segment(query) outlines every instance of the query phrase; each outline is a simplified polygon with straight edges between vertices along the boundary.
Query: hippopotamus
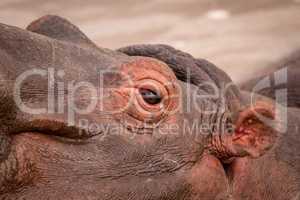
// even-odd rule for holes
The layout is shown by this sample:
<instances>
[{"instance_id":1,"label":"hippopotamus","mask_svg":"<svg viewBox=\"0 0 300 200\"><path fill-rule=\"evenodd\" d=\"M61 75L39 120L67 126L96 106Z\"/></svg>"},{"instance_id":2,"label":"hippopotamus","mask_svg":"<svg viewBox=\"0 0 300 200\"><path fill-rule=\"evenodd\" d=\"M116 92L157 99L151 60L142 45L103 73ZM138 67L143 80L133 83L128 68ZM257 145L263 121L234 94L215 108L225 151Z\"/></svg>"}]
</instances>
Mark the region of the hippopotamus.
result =
<instances>
[{"instance_id":1,"label":"hippopotamus","mask_svg":"<svg viewBox=\"0 0 300 200\"><path fill-rule=\"evenodd\" d=\"M223 71L204 59L197 59L186 53L166 45L135 45L115 50L103 48L95 44L74 25L67 20L57 16L47 15L31 23L25 30L0 23L0 74L1 78L0 97L1 124L0 143L0 199L13 200L23 199L30 200L40 199L139 200L196 200L263 199L298 199L300 190L300 140L298 128L299 120L298 110L280 105L267 97L259 96L250 100L249 93L242 92Z\"/></svg>"}]
</instances>

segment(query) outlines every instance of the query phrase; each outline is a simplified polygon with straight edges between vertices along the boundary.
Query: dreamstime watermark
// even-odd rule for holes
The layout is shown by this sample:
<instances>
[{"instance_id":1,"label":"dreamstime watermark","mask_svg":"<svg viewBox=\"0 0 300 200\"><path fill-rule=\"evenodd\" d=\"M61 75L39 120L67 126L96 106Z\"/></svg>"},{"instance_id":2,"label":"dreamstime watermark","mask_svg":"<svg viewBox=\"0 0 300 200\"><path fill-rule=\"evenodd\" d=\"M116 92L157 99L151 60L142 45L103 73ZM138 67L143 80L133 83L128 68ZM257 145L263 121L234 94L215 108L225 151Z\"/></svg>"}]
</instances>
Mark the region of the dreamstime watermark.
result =
<instances>
[{"instance_id":1,"label":"dreamstime watermark","mask_svg":"<svg viewBox=\"0 0 300 200\"><path fill-rule=\"evenodd\" d=\"M18 107L22 112L34 115L62 115L67 116L66 121L69 126L78 126L89 132L99 131L106 132L114 130L120 133L122 129L118 123L114 124L109 124L110 128L105 127L96 121L90 121L86 116L92 113L97 119L97 115L103 115L110 116L127 112L134 107L135 111L134 115L140 114L142 118L147 112L154 116L159 112L164 113L164 112L199 113L198 118L189 124L189 128L188 135L192 132L204 133L215 129L215 122L196 121L202 117L219 115L228 111L227 100L226 96L234 83L228 83L221 88L211 81L204 82L192 88L190 83L190 74L188 71L186 79L188 83L183 85L173 82L156 83L151 81L143 83L158 95L160 95L162 88L172 88L177 88L176 93L167 93L167 96L161 97L167 102L177 98L181 100L178 106L172 110L168 110L168 105L161 103L158 111L154 109L152 111L150 106L145 109L138 101L139 91L135 82L130 76L119 71L111 70L107 70L99 71L97 75L97 81L91 82L87 80L82 81L65 79L68 74L62 70L55 70L55 68L41 69L36 68L25 71L17 77L14 87L14 99ZM267 76L256 84L251 92L251 106L255 107L255 95L264 89L272 87L274 85L282 85L283 87L275 90L275 119L270 119L265 117L259 113L256 113L257 117L262 121L284 133L287 127L287 69L285 68L273 73L273 77ZM33 106L22 98L22 92L30 92L30 90L22 90L23 84L37 77L44 78L47 86L47 94L44 99L47 103L46 107L37 107L40 105ZM181 127L173 124L172 127L164 127L162 122L158 129L159 134L174 132L186 131L187 126ZM122 81L123 86L109 81L116 77L118 77L115 82ZM121 104L108 107L115 100ZM125 95L120 93L120 88L124 91L126 91ZM118 101L116 98L126 98ZM208 87L209 92L205 91ZM115 93L120 95L113 96ZM280 120L280 126L277 125ZM167 129L169 131L161 131Z\"/></svg>"}]
</instances>

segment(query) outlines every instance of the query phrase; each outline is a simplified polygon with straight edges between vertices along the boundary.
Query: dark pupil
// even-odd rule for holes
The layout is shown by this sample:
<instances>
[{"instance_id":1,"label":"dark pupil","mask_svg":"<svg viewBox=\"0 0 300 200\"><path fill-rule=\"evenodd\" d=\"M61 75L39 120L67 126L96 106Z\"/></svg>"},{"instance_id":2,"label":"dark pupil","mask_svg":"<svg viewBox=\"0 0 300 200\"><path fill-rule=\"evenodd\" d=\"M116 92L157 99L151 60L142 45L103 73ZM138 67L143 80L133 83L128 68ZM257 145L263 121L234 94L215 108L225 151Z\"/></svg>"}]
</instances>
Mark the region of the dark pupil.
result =
<instances>
[{"instance_id":1,"label":"dark pupil","mask_svg":"<svg viewBox=\"0 0 300 200\"><path fill-rule=\"evenodd\" d=\"M149 104L154 105L160 103L162 99L160 95L153 91L149 89L145 89L141 88L140 90L139 88L139 91L143 98L145 102L147 102Z\"/></svg>"}]
</instances>

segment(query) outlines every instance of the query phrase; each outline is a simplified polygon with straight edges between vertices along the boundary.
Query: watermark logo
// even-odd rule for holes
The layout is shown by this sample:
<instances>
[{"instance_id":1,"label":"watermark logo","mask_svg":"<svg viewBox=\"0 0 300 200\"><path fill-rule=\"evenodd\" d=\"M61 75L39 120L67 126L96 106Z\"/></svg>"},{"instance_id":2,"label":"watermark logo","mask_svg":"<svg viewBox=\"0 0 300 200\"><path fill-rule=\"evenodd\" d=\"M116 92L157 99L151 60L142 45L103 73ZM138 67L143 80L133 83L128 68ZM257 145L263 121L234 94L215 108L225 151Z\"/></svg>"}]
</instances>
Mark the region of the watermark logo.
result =
<instances>
[{"instance_id":1,"label":"watermark logo","mask_svg":"<svg viewBox=\"0 0 300 200\"><path fill-rule=\"evenodd\" d=\"M82 127L92 132L96 130L109 132L111 130L101 124L95 124L95 122L89 122L87 118L80 118L82 116L92 115L98 117L94 114L110 116L116 114L124 113L134 107L134 112L130 113L132 116L141 115L140 118L150 113L150 117L156 116L160 112L181 112L186 115L197 113L192 120L188 119L181 127L177 126L167 127L159 130L160 133L165 132L165 128L169 129L168 133L173 132L197 132L202 134L205 132L210 133L216 130L221 130L215 127L227 123L226 126L233 130L235 125L219 120L220 116L224 116L228 111L228 104L226 95L234 84L230 83L217 87L215 83L211 81L204 82L196 86L189 83L191 78L189 70L186 78L187 82L184 86L178 83L170 82L156 82L150 79L142 83L152 90L148 95L159 95L163 94L169 97L166 101L171 101L177 98L181 100L180 105L172 110L166 110L170 108L164 104L160 104L158 111L154 109L156 107L150 105L144 106L147 102L139 103L142 99L140 92L136 87L135 82L130 76L119 71L109 70L98 71L98 82L94 84L88 81L80 81L72 80L67 82L64 78L67 75L65 71L52 68L44 69L36 69L26 71L17 77L14 87L14 99L18 107L22 112L34 115L42 115L65 114L68 125ZM251 92L251 106L255 107L257 94L266 89L271 88L275 88L274 93L275 119L269 119L257 112L256 115L259 119L268 125L281 132L285 132L287 128L287 91L286 84L288 80L286 67L264 78L256 83ZM35 76L39 76L47 80L47 107L31 108L22 98L22 87L25 82L30 80ZM122 79L126 85L126 95L122 94L118 98L126 97L126 101L118 106L107 108L104 103L111 100L111 94L118 90L119 85L113 86L108 83L113 78ZM176 94L168 93L171 87L179 89ZM78 106L78 102L84 102L84 106ZM146 128L147 121L143 124ZM209 120L201 120L206 117ZM76 121L76 116L80 119ZM186 127L187 123L191 127ZM222 127L223 131L227 128ZM160 120L157 124L161 123Z\"/></svg>"}]
</instances>

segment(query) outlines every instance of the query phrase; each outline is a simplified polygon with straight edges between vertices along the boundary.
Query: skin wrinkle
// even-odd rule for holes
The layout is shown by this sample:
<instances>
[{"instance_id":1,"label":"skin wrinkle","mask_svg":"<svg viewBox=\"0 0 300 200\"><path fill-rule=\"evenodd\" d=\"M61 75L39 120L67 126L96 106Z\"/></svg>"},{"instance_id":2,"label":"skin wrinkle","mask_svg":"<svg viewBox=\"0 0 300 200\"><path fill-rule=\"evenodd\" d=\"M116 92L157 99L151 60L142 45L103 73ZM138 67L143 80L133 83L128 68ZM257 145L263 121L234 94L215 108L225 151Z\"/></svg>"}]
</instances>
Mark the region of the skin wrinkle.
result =
<instances>
[{"instance_id":1,"label":"skin wrinkle","mask_svg":"<svg viewBox=\"0 0 300 200\"><path fill-rule=\"evenodd\" d=\"M210 131L207 137L209 142L207 143L209 144L207 148L212 154L217 156L218 158L226 160L226 159L231 157L232 155L226 147L222 137L223 134L228 134L224 128L226 126L225 122L226 123L229 111L228 110L224 112L220 113L218 105L216 112L212 114L202 114L207 112L206 108L207 109L209 110L208 106L205 106L207 103L210 104L210 102L202 101L200 103L202 109L201 110L201 115L200 120L201 118L201 124L213 124L215 129L215 127L219 128L217 129L210 130L209 128ZM204 120L208 118L207 122Z\"/></svg>"},{"instance_id":2,"label":"skin wrinkle","mask_svg":"<svg viewBox=\"0 0 300 200\"><path fill-rule=\"evenodd\" d=\"M124 165L121 163L116 163L115 166L117 167L111 167L111 164L109 171L111 171L111 175L105 175L102 177L108 177L117 176L115 175L117 171L120 171L120 174L123 174L124 177L127 172L129 172L126 170L130 169L130 165L128 168L126 165L123 167L122 166ZM149 162L150 164L151 162L151 160L144 160L144 159L140 161L139 162L135 161L132 162L136 164L135 165L136 167L131 170L131 171L135 171L137 169L141 169L146 170ZM166 146L166 149L162 151L159 155L155 154L154 158L159 156L165 152L172 153L172 147L170 150L170 147ZM171 168L166 168L165 171L170 171L170 172L175 170L178 169L171 166ZM154 171L156 171L156 173L162 173L161 170L158 169ZM188 158L190 153L188 150L187 153ZM122 172L122 168L124 168L125 169L125 172ZM173 150L177 150L176 145L174 147L175 149ZM162 148L160 144L159 147L160 150ZM119 175L116 177L120 177L123 175ZM111 159L111 156L109 156L107 157ZM175 153L175 155L178 155L178 153ZM127 155L130 154L128 151ZM184 165L185 162L181 163ZM158 162L158 166L160 165ZM183 166L179 166L177 167L181 167ZM154 149L152 148L151 148L149 149ZM153 152L158 152L156 151L155 151ZM99 176L99 174L96 175ZM140 167L137 166L139 166L140 164ZM148 157L147 159L149 159ZM128 146L127 147L128 149Z\"/></svg>"}]
</instances>

